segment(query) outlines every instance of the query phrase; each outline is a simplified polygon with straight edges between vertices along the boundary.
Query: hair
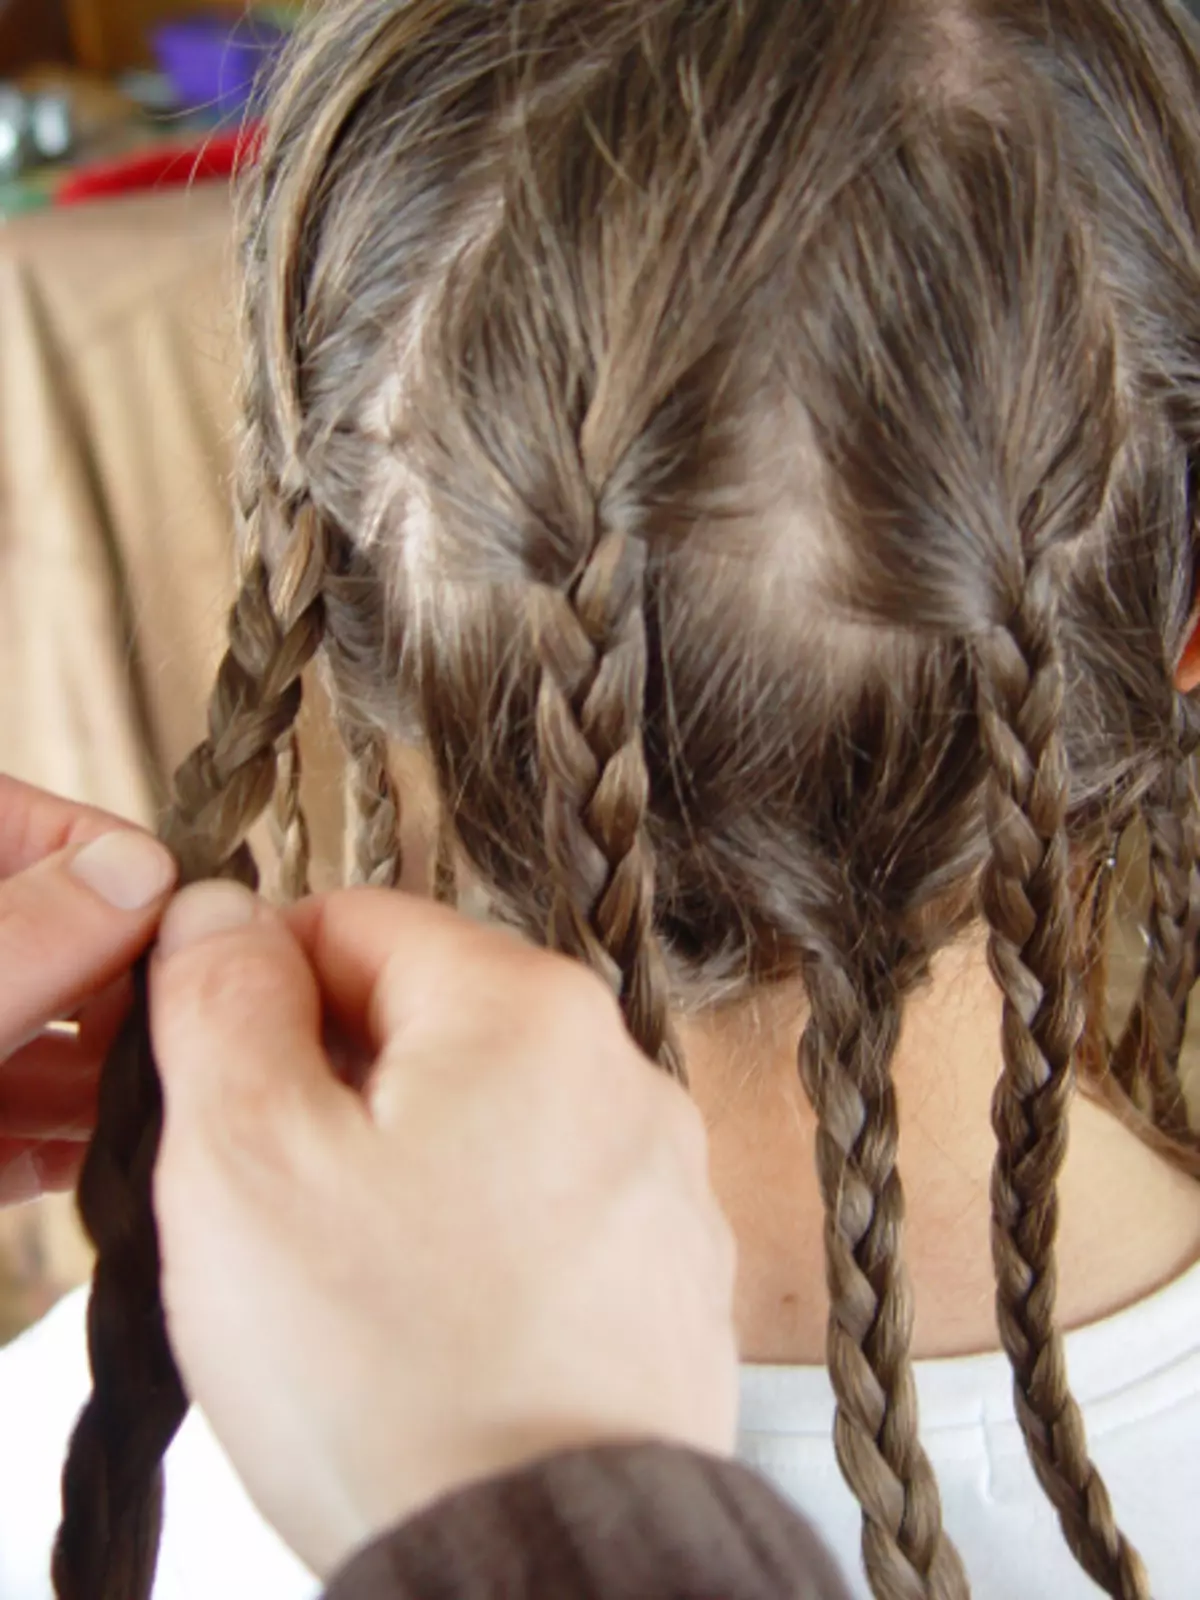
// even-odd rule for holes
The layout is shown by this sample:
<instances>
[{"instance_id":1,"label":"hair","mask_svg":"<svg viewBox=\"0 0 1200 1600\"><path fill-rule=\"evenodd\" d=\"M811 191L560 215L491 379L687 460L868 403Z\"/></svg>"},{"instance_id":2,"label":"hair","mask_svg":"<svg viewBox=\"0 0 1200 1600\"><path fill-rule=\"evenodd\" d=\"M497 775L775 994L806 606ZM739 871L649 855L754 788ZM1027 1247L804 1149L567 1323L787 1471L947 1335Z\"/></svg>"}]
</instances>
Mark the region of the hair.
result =
<instances>
[{"instance_id":1,"label":"hair","mask_svg":"<svg viewBox=\"0 0 1200 1600\"><path fill-rule=\"evenodd\" d=\"M863 1565L879 1600L968 1594L918 1430L892 1064L905 1007L937 951L981 918L1004 1008L992 1200L997 1316L1028 1454L1077 1561L1109 1595L1146 1600L1149 1582L1090 1459L1054 1316L1056 1193L1075 1078L1187 1171L1200 1172L1178 1068L1200 930L1200 831L1190 762L1200 723L1173 678L1190 629L1200 412L1200 68L1189 23L1160 0L331 0L307 20L278 84L245 212L243 578L204 743L183 768L166 834L189 877L253 874L243 841L273 797L288 889L302 892L306 858L294 732L303 668L319 654L345 735L359 880L397 882L399 826L388 741L420 745L438 781L438 895L469 877L497 917L588 965L619 995L632 1038L667 1071L683 1073L670 1016L795 976L808 997L798 1066L818 1119L837 1459L862 1509ZM185 1405L163 1330L149 1189L160 1107L141 1009L111 1058L80 1201L100 1253L89 1324L96 1391L72 1444L54 1572L60 1600L145 1596L157 1538L159 1459ZM1152 897L1144 985L1122 1037L1106 1033L1102 952L1117 842L1134 823L1147 829Z\"/></svg>"}]
</instances>

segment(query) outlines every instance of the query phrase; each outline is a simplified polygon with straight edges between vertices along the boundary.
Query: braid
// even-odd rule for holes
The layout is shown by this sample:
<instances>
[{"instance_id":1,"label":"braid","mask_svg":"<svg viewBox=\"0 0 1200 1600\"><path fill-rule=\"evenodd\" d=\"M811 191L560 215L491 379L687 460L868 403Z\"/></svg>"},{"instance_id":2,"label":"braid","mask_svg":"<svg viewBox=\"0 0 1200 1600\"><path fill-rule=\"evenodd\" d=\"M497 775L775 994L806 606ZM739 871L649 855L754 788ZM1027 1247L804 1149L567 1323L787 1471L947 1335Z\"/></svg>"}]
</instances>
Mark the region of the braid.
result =
<instances>
[{"instance_id":1,"label":"braid","mask_svg":"<svg viewBox=\"0 0 1200 1600\"><path fill-rule=\"evenodd\" d=\"M538 759L544 785L544 833L553 884L549 944L583 961L606 980L620 998L630 1033L647 1056L682 1077L682 1066L669 1033L667 992L653 930L654 862L645 830L649 785L642 740L642 718L647 666L647 637L643 608L644 546L620 533L601 537L580 576L567 593L543 584L532 590L533 630L540 671L536 724Z\"/></svg>"},{"instance_id":2,"label":"braid","mask_svg":"<svg viewBox=\"0 0 1200 1600\"><path fill-rule=\"evenodd\" d=\"M1123 1034L1112 1054L1111 1070L1126 1095L1166 1134L1186 1139L1190 1132L1187 1104L1178 1070L1192 988L1197 976L1197 941L1200 931L1200 821L1190 760L1180 753L1173 757L1145 804L1143 813L1148 837L1151 902L1147 925L1147 959L1141 990Z\"/></svg>"},{"instance_id":3,"label":"braid","mask_svg":"<svg viewBox=\"0 0 1200 1600\"><path fill-rule=\"evenodd\" d=\"M388 766L386 737L347 716L343 721L343 737L350 759L348 778L352 858L350 876L353 883L393 889L400 883L403 865L400 831L400 798Z\"/></svg>"},{"instance_id":4,"label":"braid","mask_svg":"<svg viewBox=\"0 0 1200 1600\"><path fill-rule=\"evenodd\" d=\"M1029 573L1021 604L1007 627L997 627L976 645L980 727L991 770L986 796L991 853L983 879L983 907L990 931L990 964L1003 996L1003 1071L992 1106L998 1149L993 1174L993 1236L999 1332L1013 1367L1016 1412L1035 1471L1059 1516L1067 1543L1085 1571L1108 1593L1126 1600L1147 1600L1149 1590L1142 1562L1115 1524L1107 1491L1087 1452L1082 1416L1068 1388L1061 1336L1054 1323L1057 1178L1066 1150L1067 1114L1080 1014L1072 969L1073 909L1065 828L1066 765L1059 723L1064 689L1048 567L1042 563Z\"/></svg>"},{"instance_id":5,"label":"braid","mask_svg":"<svg viewBox=\"0 0 1200 1600\"><path fill-rule=\"evenodd\" d=\"M161 1527L163 1492L161 1461L188 1407L168 1341L159 1289L159 1252L152 1208L152 1180L162 1121L161 1092L148 1041L147 962L136 966L134 1005L101 1075L95 1132L80 1181L78 1207L97 1254L86 1328L95 1386L72 1435L62 1481L63 1518L52 1556L52 1577L57 1600L142 1600L150 1594Z\"/></svg>"},{"instance_id":6,"label":"braid","mask_svg":"<svg viewBox=\"0 0 1200 1600\"><path fill-rule=\"evenodd\" d=\"M331 696L340 713L337 720L347 758L345 801L346 822L344 870L348 882L390 888L400 883L403 865L400 828L401 808L399 793L389 767L387 741L371 712L369 688L388 682L393 670L383 642L390 635L382 601L387 587L366 553L349 539L335 522L329 528L328 564L324 579L325 624L324 659Z\"/></svg>"},{"instance_id":7,"label":"braid","mask_svg":"<svg viewBox=\"0 0 1200 1600\"><path fill-rule=\"evenodd\" d=\"M152 1205L152 1180L161 1129L161 1095L149 1040L146 962L137 969L134 1007L102 1073L97 1124L79 1187L79 1210L97 1254L87 1325L94 1388L74 1431L63 1476L63 1515L51 1566L58 1600L144 1600L150 1593L161 1523L162 1457L186 1411L186 1401L168 1343L160 1294L158 1241ZM231 615L229 649L220 669L209 712L209 736L176 774L177 802L162 832L180 860L182 882L223 875L256 885L257 877L244 836L272 798L278 742L288 735L299 709L302 672L320 642L323 545L320 520L304 505L292 519L292 536L270 581L261 553L262 518L276 506L258 502L250 518L246 578Z\"/></svg>"},{"instance_id":8,"label":"braid","mask_svg":"<svg viewBox=\"0 0 1200 1600\"><path fill-rule=\"evenodd\" d=\"M433 870L433 898L440 904L457 907L459 903L459 893L455 844L452 823L444 810L439 820Z\"/></svg>"},{"instance_id":9,"label":"braid","mask_svg":"<svg viewBox=\"0 0 1200 1600\"><path fill-rule=\"evenodd\" d=\"M805 981L812 1012L799 1047L801 1075L817 1115L816 1158L826 1216L825 1243L830 1302L827 1362L836 1397L834 1440L841 1471L862 1506L862 1559L874 1594L881 1600L963 1600L970 1593L958 1553L942 1531L940 1503L933 1470L919 1440L916 1394L909 1353L913 1314L911 1288L900 1254L904 1201L897 1164L898 1119L891 1065L902 1022L898 974L857 986L843 967L826 958L808 964Z\"/></svg>"},{"instance_id":10,"label":"braid","mask_svg":"<svg viewBox=\"0 0 1200 1600\"><path fill-rule=\"evenodd\" d=\"M296 729L292 727L284 736L277 749L277 776L272 813L272 829L279 861L280 891L286 901L296 901L308 895L310 887L311 841L300 795L302 768L299 741Z\"/></svg>"}]
</instances>

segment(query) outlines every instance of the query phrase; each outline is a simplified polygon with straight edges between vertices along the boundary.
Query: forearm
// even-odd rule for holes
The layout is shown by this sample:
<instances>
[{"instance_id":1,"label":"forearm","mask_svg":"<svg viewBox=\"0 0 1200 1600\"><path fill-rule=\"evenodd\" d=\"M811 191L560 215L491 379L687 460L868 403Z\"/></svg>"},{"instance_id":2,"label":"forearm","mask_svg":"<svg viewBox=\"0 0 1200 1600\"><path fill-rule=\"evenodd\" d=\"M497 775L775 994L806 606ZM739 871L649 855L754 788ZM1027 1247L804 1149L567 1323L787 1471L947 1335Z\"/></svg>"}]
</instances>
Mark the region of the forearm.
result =
<instances>
[{"instance_id":1,"label":"forearm","mask_svg":"<svg viewBox=\"0 0 1200 1600\"><path fill-rule=\"evenodd\" d=\"M849 1600L848 1590L816 1534L764 1482L744 1467L666 1445L610 1446L556 1456L517 1473L471 1486L445 1499L361 1553L333 1581L325 1600L597 1600L624 1600L651 1595L670 1600Z\"/></svg>"}]
</instances>

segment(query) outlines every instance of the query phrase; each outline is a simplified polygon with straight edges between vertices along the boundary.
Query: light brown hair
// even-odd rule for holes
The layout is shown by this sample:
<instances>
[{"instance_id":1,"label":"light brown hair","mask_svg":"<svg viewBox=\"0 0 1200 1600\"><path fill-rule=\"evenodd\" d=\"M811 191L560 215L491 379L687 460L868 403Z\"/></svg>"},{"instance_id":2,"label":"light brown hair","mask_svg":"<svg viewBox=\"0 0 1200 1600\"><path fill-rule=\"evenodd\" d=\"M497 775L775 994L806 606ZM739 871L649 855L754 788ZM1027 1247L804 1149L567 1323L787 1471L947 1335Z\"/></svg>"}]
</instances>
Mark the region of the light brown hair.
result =
<instances>
[{"instance_id":1,"label":"light brown hair","mask_svg":"<svg viewBox=\"0 0 1200 1600\"><path fill-rule=\"evenodd\" d=\"M838 1460L863 1509L863 1563L880 1598L967 1594L918 1432L892 1062L904 1007L938 949L982 917L1005 1010L993 1193L998 1322L1031 1461L1081 1565L1108 1594L1145 1600L1150 1588L1089 1457L1054 1318L1056 1186L1076 1068L1145 1137L1198 1171L1177 1070L1199 925L1193 707L1172 685L1191 610L1200 380L1200 69L1186 22L1153 0L336 0L314 12L279 83L245 218L245 453L240 500L245 572L205 742L182 770L167 833L189 875L253 874L243 841L275 790L289 887L305 882L294 729L302 670L319 652L335 694L356 782L358 876L395 883L399 835L387 740L419 742L438 778L445 863L456 858L503 919L589 964L619 993L630 1031L649 1056L680 1072L670 1012L799 975L810 1003L798 1062L818 1117ZM90 1321L97 1392L73 1443L55 1571L61 1597L144 1595L158 1530L149 1484L184 1405L161 1326L149 1188L158 1105L143 1019L136 1019L110 1065L81 1203L101 1253ZM1117 840L1140 817L1148 825L1154 898L1145 985L1125 1036L1108 1048L1100 951Z\"/></svg>"}]
</instances>

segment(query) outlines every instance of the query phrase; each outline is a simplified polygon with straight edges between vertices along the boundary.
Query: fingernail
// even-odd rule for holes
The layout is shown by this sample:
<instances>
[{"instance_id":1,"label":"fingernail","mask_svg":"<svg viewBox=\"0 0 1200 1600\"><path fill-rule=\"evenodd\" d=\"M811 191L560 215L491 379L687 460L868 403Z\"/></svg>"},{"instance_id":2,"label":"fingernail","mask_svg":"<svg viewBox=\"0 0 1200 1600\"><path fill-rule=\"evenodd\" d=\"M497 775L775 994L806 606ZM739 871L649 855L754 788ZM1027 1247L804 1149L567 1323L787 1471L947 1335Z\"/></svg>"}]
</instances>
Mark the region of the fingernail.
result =
<instances>
[{"instance_id":1,"label":"fingernail","mask_svg":"<svg viewBox=\"0 0 1200 1600\"><path fill-rule=\"evenodd\" d=\"M150 836L130 831L108 833L89 844L70 862L70 873L118 911L142 910L167 893L176 881L177 867L169 852Z\"/></svg>"},{"instance_id":2,"label":"fingernail","mask_svg":"<svg viewBox=\"0 0 1200 1600\"><path fill-rule=\"evenodd\" d=\"M185 947L245 925L255 918L258 901L250 891L238 884L226 882L210 882L196 885L186 890L171 903L163 919L157 947L160 957L168 957Z\"/></svg>"}]
</instances>

